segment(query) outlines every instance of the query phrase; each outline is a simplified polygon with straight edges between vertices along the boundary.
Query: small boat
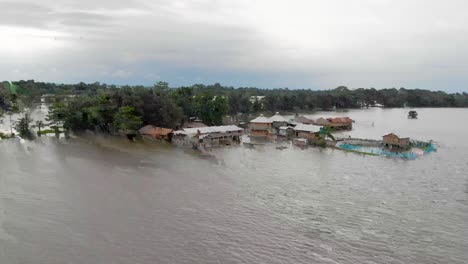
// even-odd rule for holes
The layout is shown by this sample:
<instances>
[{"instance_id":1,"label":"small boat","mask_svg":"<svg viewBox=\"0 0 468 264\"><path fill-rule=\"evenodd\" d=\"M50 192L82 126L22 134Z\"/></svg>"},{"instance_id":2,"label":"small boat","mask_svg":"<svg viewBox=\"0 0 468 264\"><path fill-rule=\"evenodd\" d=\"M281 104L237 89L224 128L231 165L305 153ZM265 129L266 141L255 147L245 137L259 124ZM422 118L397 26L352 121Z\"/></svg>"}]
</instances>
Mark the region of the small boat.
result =
<instances>
[{"instance_id":1,"label":"small boat","mask_svg":"<svg viewBox=\"0 0 468 264\"><path fill-rule=\"evenodd\" d=\"M417 119L418 115L418 113L416 111L412 110L413 111L409 111L408 114L408 118L413 119Z\"/></svg>"},{"instance_id":2,"label":"small boat","mask_svg":"<svg viewBox=\"0 0 468 264\"><path fill-rule=\"evenodd\" d=\"M281 150L287 149L289 147L283 146L277 146L276 149Z\"/></svg>"}]
</instances>

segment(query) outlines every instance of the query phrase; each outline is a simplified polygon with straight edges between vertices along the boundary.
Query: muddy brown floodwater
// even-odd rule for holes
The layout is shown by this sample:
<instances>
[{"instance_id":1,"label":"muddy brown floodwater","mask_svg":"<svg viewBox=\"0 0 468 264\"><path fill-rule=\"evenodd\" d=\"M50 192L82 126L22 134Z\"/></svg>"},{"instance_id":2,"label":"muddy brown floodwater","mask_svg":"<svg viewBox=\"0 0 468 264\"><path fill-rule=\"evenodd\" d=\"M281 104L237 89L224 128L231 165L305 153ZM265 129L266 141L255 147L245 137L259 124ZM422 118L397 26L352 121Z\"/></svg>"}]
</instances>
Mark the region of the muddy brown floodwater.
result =
<instances>
[{"instance_id":1,"label":"muddy brown floodwater","mask_svg":"<svg viewBox=\"0 0 468 264\"><path fill-rule=\"evenodd\" d=\"M158 263L443 263L468 263L468 109L418 109L419 119L410 121L406 116L409 109L372 109L350 111L346 113L321 113L317 115L347 115L356 120L354 131L342 134L376 139L389 132L423 140L434 139L439 151L411 161L346 153L338 150L311 148L303 150L291 147L278 151L274 145L254 148L231 147L212 150L217 159L206 159L189 150L181 150L165 144L132 143L116 138L84 138L65 141L46 137L29 143L16 140L0 140L0 263L16 264L33 263L37 264Z\"/></svg>"}]
</instances>

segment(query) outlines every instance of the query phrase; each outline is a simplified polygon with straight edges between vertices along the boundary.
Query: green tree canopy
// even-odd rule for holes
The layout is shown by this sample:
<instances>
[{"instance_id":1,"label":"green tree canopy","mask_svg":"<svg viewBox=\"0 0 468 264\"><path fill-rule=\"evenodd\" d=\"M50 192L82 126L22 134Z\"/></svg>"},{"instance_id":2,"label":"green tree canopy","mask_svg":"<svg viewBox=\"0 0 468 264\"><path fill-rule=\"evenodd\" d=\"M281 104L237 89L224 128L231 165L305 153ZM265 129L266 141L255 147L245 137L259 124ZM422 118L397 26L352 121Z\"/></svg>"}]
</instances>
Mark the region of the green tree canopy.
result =
<instances>
[{"instance_id":1,"label":"green tree canopy","mask_svg":"<svg viewBox=\"0 0 468 264\"><path fill-rule=\"evenodd\" d=\"M140 116L138 116L134 108L127 106L123 106L125 107L120 107L114 117L114 125L117 129L123 133L128 134L133 133L142 125L142 121Z\"/></svg>"}]
</instances>

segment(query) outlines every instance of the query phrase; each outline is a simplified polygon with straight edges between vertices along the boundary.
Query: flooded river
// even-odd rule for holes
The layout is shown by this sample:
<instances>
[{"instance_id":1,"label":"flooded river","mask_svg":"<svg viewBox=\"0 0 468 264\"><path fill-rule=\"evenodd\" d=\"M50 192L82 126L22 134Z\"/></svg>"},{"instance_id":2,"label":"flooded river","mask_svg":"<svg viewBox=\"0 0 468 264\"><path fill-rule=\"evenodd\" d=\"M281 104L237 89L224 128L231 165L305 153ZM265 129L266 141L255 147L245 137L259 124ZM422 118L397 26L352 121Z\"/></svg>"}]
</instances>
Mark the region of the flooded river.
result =
<instances>
[{"instance_id":1,"label":"flooded river","mask_svg":"<svg viewBox=\"0 0 468 264\"><path fill-rule=\"evenodd\" d=\"M408 109L371 109L350 111L346 113L322 113L318 115L347 115L356 120L354 131L342 134L376 139L389 132L422 140L432 139L437 143L438 151L412 161L382 157L366 156L329 149L310 148L303 150L291 147L280 151L273 145L253 148L233 147L212 150L217 159L206 159L189 150L178 149L166 144L133 143L113 138L84 138L65 141L52 138L42 138L32 142L13 140L0 140L0 263L17 264L32 263L36 264L159 263L442 263L468 263L468 140L468 109L417 109L420 119L407 120Z\"/></svg>"}]
</instances>

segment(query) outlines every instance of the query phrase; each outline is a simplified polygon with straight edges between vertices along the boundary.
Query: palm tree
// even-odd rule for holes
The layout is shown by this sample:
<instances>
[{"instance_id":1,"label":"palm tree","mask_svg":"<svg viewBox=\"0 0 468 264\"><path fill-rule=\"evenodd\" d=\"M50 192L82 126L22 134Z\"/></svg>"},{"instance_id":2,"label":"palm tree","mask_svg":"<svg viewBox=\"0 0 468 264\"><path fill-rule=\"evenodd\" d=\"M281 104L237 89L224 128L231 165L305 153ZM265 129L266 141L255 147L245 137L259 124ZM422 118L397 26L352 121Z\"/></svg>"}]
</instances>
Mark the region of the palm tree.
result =
<instances>
[{"instance_id":1,"label":"palm tree","mask_svg":"<svg viewBox=\"0 0 468 264\"><path fill-rule=\"evenodd\" d=\"M321 127L319 132L317 133L321 134L319 135L324 137L328 136L330 139L335 140L334 136L332 135L333 129L327 126L323 126L325 127Z\"/></svg>"},{"instance_id":2,"label":"palm tree","mask_svg":"<svg viewBox=\"0 0 468 264\"><path fill-rule=\"evenodd\" d=\"M34 127L36 127L38 130L37 135L40 136L41 136L41 127L42 129L45 125L43 121L36 121Z\"/></svg>"},{"instance_id":3,"label":"palm tree","mask_svg":"<svg viewBox=\"0 0 468 264\"><path fill-rule=\"evenodd\" d=\"M316 144L322 147L326 147L326 139L324 138L328 137L333 140L335 140L334 136L330 133L334 130L331 128L326 126L320 128L320 131L316 132L315 133L315 144Z\"/></svg>"}]
</instances>

